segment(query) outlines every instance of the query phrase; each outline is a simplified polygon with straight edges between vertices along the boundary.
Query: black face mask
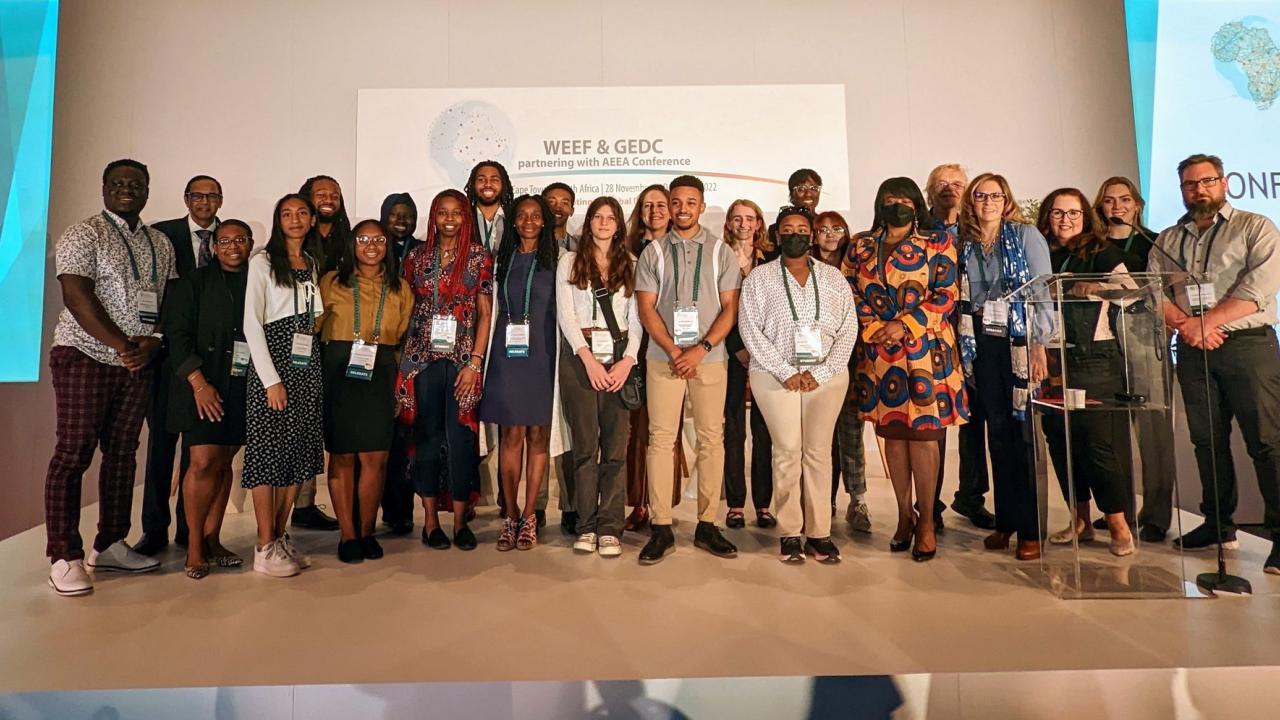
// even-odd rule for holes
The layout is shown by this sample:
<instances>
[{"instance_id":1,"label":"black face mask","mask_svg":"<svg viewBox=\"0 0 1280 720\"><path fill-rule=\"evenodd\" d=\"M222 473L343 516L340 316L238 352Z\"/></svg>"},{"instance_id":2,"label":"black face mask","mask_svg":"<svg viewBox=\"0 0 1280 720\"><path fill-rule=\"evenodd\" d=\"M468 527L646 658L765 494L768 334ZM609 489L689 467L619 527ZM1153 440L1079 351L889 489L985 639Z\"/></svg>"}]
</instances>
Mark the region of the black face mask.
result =
<instances>
[{"instance_id":1,"label":"black face mask","mask_svg":"<svg viewBox=\"0 0 1280 720\"><path fill-rule=\"evenodd\" d=\"M811 244L811 236L803 234L789 233L780 235L779 240L779 244L782 254L789 258L796 258L804 256L809 251Z\"/></svg>"},{"instance_id":2,"label":"black face mask","mask_svg":"<svg viewBox=\"0 0 1280 720\"><path fill-rule=\"evenodd\" d=\"M884 206L881 210L881 218L888 226L898 228L910 225L915 220L916 216L915 210L908 205L896 203Z\"/></svg>"}]
</instances>

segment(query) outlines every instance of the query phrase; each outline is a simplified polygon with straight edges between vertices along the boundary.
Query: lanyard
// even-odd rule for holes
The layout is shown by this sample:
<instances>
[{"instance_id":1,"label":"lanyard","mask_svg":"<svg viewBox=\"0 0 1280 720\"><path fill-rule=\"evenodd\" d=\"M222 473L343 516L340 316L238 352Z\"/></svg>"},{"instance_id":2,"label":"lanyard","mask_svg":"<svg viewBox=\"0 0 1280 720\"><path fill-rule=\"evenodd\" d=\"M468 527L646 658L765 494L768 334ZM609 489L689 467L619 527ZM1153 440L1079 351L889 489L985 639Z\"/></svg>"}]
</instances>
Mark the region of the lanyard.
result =
<instances>
[{"instance_id":1,"label":"lanyard","mask_svg":"<svg viewBox=\"0 0 1280 720\"><path fill-rule=\"evenodd\" d=\"M433 263L436 270L436 276L433 285L433 303L432 310L438 313L440 309L440 285L443 279L442 252L438 239L434 249L434 258Z\"/></svg>"},{"instance_id":2,"label":"lanyard","mask_svg":"<svg viewBox=\"0 0 1280 720\"><path fill-rule=\"evenodd\" d=\"M123 232L115 222L104 211L101 216L115 231L124 246L128 256L134 281L140 282L140 275L134 253L131 246ZM154 289L158 284L157 260L155 246L149 234L143 228L143 235L147 238L151 261L151 285Z\"/></svg>"},{"instance_id":3,"label":"lanyard","mask_svg":"<svg viewBox=\"0 0 1280 720\"><path fill-rule=\"evenodd\" d=\"M979 277L989 296L994 288L995 282L1001 280L1003 276L1003 263L1004 249L1002 240L998 239L1001 261L997 276L993 282L988 283L985 272L985 258L986 254L982 251L981 243L973 243L975 258L977 265ZM1003 230L1003 224L1000 229Z\"/></svg>"},{"instance_id":4,"label":"lanyard","mask_svg":"<svg viewBox=\"0 0 1280 720\"><path fill-rule=\"evenodd\" d=\"M360 307L359 277L353 275L354 317L353 329L356 340L362 340L360 322L361 318ZM375 321L373 339L373 344L378 344L379 339L385 301L387 293L387 285L383 281Z\"/></svg>"},{"instance_id":5,"label":"lanyard","mask_svg":"<svg viewBox=\"0 0 1280 720\"><path fill-rule=\"evenodd\" d=\"M410 249L413 239L412 235L405 237L399 253L400 266L403 267L404 262Z\"/></svg>"},{"instance_id":6,"label":"lanyard","mask_svg":"<svg viewBox=\"0 0 1280 720\"><path fill-rule=\"evenodd\" d=\"M1135 238L1137 234L1135 230L1131 229L1129 236L1126 241L1123 249L1125 253L1130 253L1131 247Z\"/></svg>"},{"instance_id":7,"label":"lanyard","mask_svg":"<svg viewBox=\"0 0 1280 720\"><path fill-rule=\"evenodd\" d=\"M1067 251L1067 255L1063 261L1058 272L1063 274L1066 270L1072 258L1070 251Z\"/></svg>"},{"instance_id":8,"label":"lanyard","mask_svg":"<svg viewBox=\"0 0 1280 720\"><path fill-rule=\"evenodd\" d=\"M780 260L779 265L783 280L784 288L792 317L794 322L799 323L798 315L790 289L788 279L789 272L785 269L785 264ZM809 280L814 289L815 303L815 308L814 323L816 324L820 318L820 299L818 285L818 280L814 271L814 262L812 258L808 258L808 265L810 272L810 276Z\"/></svg>"},{"instance_id":9,"label":"lanyard","mask_svg":"<svg viewBox=\"0 0 1280 720\"><path fill-rule=\"evenodd\" d=\"M703 254L705 243L699 243L696 257L692 293L692 304L696 306L699 296L700 282ZM676 243L671 243L671 250L673 261L673 280L675 287L676 300L678 305L679 281L679 274L680 258L677 252Z\"/></svg>"},{"instance_id":10,"label":"lanyard","mask_svg":"<svg viewBox=\"0 0 1280 720\"><path fill-rule=\"evenodd\" d=\"M241 328L243 317L243 311L236 313L236 302L229 283L227 279L227 272L219 267L223 283L223 287L226 292L229 304L231 308L233 317L233 338L238 339L244 337ZM242 270L238 272L246 272Z\"/></svg>"},{"instance_id":11,"label":"lanyard","mask_svg":"<svg viewBox=\"0 0 1280 720\"><path fill-rule=\"evenodd\" d=\"M1226 222L1215 221L1215 222L1209 233L1202 268L1202 273L1207 273L1213 244L1220 228ZM1187 267L1187 260L1185 254L1185 243L1187 238L1190 234L1186 227L1187 226L1183 226L1179 244L1179 258L1184 268Z\"/></svg>"},{"instance_id":12,"label":"lanyard","mask_svg":"<svg viewBox=\"0 0 1280 720\"><path fill-rule=\"evenodd\" d=\"M497 223L497 216L496 212L493 222L485 219L483 213L477 208L477 213L480 217L481 222L484 228L485 238L485 248L491 250L492 248L492 244L491 239L494 228Z\"/></svg>"},{"instance_id":13,"label":"lanyard","mask_svg":"<svg viewBox=\"0 0 1280 720\"><path fill-rule=\"evenodd\" d=\"M536 255L531 260L529 269L527 275L523 309L524 323L528 325L530 314L531 294L534 276L537 269L537 259ZM509 319L513 316L511 310L512 307L509 295L510 272L508 269L506 280L503 285L505 304L507 315Z\"/></svg>"}]
</instances>

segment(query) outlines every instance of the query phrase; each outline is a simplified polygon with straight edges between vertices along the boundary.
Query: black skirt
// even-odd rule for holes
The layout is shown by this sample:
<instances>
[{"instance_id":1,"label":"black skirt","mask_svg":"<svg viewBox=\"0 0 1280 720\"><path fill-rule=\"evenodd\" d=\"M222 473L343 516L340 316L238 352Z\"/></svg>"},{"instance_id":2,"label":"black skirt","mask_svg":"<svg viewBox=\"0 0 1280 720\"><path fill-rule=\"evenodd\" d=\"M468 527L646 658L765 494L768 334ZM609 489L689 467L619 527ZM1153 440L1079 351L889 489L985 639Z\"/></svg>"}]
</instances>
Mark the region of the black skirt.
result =
<instances>
[{"instance_id":1,"label":"black skirt","mask_svg":"<svg viewBox=\"0 0 1280 720\"><path fill-rule=\"evenodd\" d=\"M352 343L335 341L326 344L322 352L323 363L325 446L330 453L344 454L366 452L388 451L391 447L394 427L394 386L397 370L394 347L385 345L378 346L372 378L368 380L348 378L346 374Z\"/></svg>"},{"instance_id":2,"label":"black skirt","mask_svg":"<svg viewBox=\"0 0 1280 720\"><path fill-rule=\"evenodd\" d=\"M218 422L199 419L195 411L187 424L188 429L182 433L182 440L185 446L209 445L238 446L244 445L246 437L246 377L231 377L226 394L222 394L223 419ZM173 391L184 391L191 392L189 388L174 387Z\"/></svg>"}]
</instances>

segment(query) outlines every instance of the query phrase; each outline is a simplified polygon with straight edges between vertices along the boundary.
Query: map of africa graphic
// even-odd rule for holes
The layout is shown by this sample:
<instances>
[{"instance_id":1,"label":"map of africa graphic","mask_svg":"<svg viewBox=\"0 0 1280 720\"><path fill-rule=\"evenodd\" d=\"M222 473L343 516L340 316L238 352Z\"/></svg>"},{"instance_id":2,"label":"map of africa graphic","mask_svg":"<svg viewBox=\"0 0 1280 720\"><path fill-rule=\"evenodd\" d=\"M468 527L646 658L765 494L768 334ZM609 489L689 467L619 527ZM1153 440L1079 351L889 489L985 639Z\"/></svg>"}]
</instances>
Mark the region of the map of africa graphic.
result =
<instances>
[{"instance_id":1,"label":"map of africa graphic","mask_svg":"<svg viewBox=\"0 0 1280 720\"><path fill-rule=\"evenodd\" d=\"M1280 96L1280 50L1271 31L1275 26L1266 19L1258 17L1247 17L1223 24L1213 36L1210 45L1219 73L1231 82L1237 93L1241 97L1254 103L1258 110L1268 110Z\"/></svg>"}]
</instances>

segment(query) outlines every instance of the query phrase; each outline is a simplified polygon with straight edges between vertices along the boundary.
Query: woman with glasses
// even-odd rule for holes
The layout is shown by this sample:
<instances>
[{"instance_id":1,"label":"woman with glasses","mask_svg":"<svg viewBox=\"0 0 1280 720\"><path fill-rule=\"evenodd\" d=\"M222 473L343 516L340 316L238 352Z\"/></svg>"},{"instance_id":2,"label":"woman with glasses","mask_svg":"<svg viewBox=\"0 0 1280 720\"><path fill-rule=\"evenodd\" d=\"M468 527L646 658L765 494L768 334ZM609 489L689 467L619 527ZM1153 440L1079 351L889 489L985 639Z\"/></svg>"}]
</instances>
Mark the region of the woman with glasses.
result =
<instances>
[{"instance_id":1,"label":"woman with glasses","mask_svg":"<svg viewBox=\"0 0 1280 720\"><path fill-rule=\"evenodd\" d=\"M736 324L725 338L725 347L729 353L724 428L725 461L724 472L724 492L728 507L726 526L732 529L745 528L746 480L746 451L749 354ZM758 265L777 257L777 248L769 239L762 210L753 201L739 199L731 204L726 215L724 238L734 250L744 278ZM757 403L753 402L748 416L752 442L751 457L751 492L758 527L768 528L776 525L776 519L770 510L773 494L771 441L766 423Z\"/></svg>"},{"instance_id":2,"label":"woman with glasses","mask_svg":"<svg viewBox=\"0 0 1280 720\"><path fill-rule=\"evenodd\" d=\"M773 440L773 466L782 562L800 563L810 556L822 563L839 563L841 553L830 537L831 516L827 511L831 478L831 438L849 386L848 362L858 330L859 320L848 285L839 270L811 258L813 214L805 207L788 207L780 211L777 222L780 258L758 266L744 282L740 305L739 328L751 358L750 383Z\"/></svg>"},{"instance_id":3,"label":"woman with glasses","mask_svg":"<svg viewBox=\"0 0 1280 720\"><path fill-rule=\"evenodd\" d=\"M221 545L219 537L232 482L231 460L245 442L246 378L249 361L248 346L241 328L243 323L248 259L253 243L252 232L245 222L231 218L221 223L215 232L211 249L215 260L177 283L165 303L163 325L174 371L168 396L168 431L180 434L191 459L183 483L183 500L189 532L185 573L196 581L208 575L210 566L233 567L243 564L242 559Z\"/></svg>"},{"instance_id":4,"label":"woman with glasses","mask_svg":"<svg viewBox=\"0 0 1280 720\"><path fill-rule=\"evenodd\" d=\"M264 251L249 260L243 327L251 358L247 381L246 444L241 485L251 491L258 531L253 570L273 577L290 577L311 564L308 556L298 550L285 528L300 485L324 471L324 450L320 345L314 341L318 317L324 309L317 287L318 262L302 249L315 241L316 212L309 199L292 193L277 202L273 214L273 228Z\"/></svg>"},{"instance_id":5,"label":"woman with glasses","mask_svg":"<svg viewBox=\"0 0 1280 720\"><path fill-rule=\"evenodd\" d=\"M649 427L647 405L631 412L626 464L627 490L627 505L634 507L625 523L625 531L639 530L648 524L648 508L649 500L646 458ZM647 187L641 192L629 217L626 241L628 251L635 257L639 256L646 245L666 235L670 227L671 220L669 191L663 184L654 184ZM688 468L682 444L678 438L673 447L675 477L671 502L673 508L681 501L682 480L687 474ZM647 333L642 335L637 361L642 375L645 371L645 355L648 339ZM683 428L684 417L682 408L680 424Z\"/></svg>"},{"instance_id":6,"label":"woman with glasses","mask_svg":"<svg viewBox=\"0 0 1280 720\"><path fill-rule=\"evenodd\" d=\"M831 502L832 517L836 512L838 490L842 481L851 498L846 514L846 520L852 530L864 533L871 533L869 509L864 500L866 489L865 473L864 424L860 416L855 396L851 393L847 396L837 422L832 448L832 460L833 476ZM827 211L815 215L815 242L811 252L815 259L840 269L848 252L851 238L847 222L839 212ZM858 342L851 354L849 365L850 377L854 377L861 348Z\"/></svg>"},{"instance_id":7,"label":"woman with glasses","mask_svg":"<svg viewBox=\"0 0 1280 720\"><path fill-rule=\"evenodd\" d=\"M1052 267L1056 273L1112 276L1105 281L1085 280L1061 283L1068 295L1061 303L1063 349L1051 352L1049 367L1058 366L1057 377L1072 389L1084 389L1088 398L1109 399L1125 390L1125 368L1117 336L1117 317L1123 308L1097 296L1100 291L1134 285L1128 277L1124 252L1106 239L1101 222L1079 189L1067 188L1052 191L1042 202L1037 227L1050 239ZM1134 553L1134 540L1124 513L1132 503L1130 455L1127 413L1114 412L1075 412L1070 414L1071 465L1075 502L1072 525L1048 537L1051 544L1067 544L1094 539L1094 529L1089 519L1091 497L1104 515L1110 534L1110 551L1118 557ZM1044 410L1042 423L1052 461L1065 498L1070 501L1065 423L1062 411Z\"/></svg>"},{"instance_id":8,"label":"woman with glasses","mask_svg":"<svg viewBox=\"0 0 1280 720\"><path fill-rule=\"evenodd\" d=\"M541 195L522 195L513 202L497 251L493 289L490 342L485 365L484 392L478 408L479 421L499 425L499 478L504 496L502 528L497 541L498 551L531 550L537 543L536 503L551 453L560 454L559 442L551 442L560 429L555 417L558 406L556 300L555 277L559 246L555 238L554 214ZM518 491L522 473L526 478L525 503L522 515Z\"/></svg>"},{"instance_id":9,"label":"woman with glasses","mask_svg":"<svg viewBox=\"0 0 1280 720\"><path fill-rule=\"evenodd\" d=\"M962 263L965 269L961 291L961 355L966 377L972 386L970 412L985 421L994 478L996 529L983 541L987 550L1007 550L1012 537L1017 536L1016 557L1021 560L1039 559L1041 552L1037 507L1026 418L1030 386L1038 385L1047 375L1044 335L1040 327L1028 328L1026 314L1020 305L1011 305L1004 297L1036 277L1052 273L1047 242L1035 226L1025 223L1005 177L986 172L971 180L962 201L960 221Z\"/></svg>"},{"instance_id":10,"label":"woman with glasses","mask_svg":"<svg viewBox=\"0 0 1280 720\"><path fill-rule=\"evenodd\" d=\"M473 551L478 543L467 523L467 502L479 489L477 404L480 398L484 355L489 342L493 270L492 256L484 249L473 230L474 215L465 195L454 189L443 190L431 201L426 239L406 256L403 274L415 298L395 386L400 420L413 429L411 470L417 492L422 497L426 518L421 540L430 548L444 550L452 546ZM445 504L453 510L454 534L452 542L439 525L439 504Z\"/></svg>"},{"instance_id":11,"label":"woman with glasses","mask_svg":"<svg viewBox=\"0 0 1280 720\"><path fill-rule=\"evenodd\" d=\"M856 237L844 267L858 304L862 345L857 371L855 395L864 419L873 423L876 434L881 440L897 502L898 524L889 546L892 553L911 549L913 560L924 562L936 556L936 521L932 512L938 488L939 442L948 427L968 422L968 398L955 350L956 336L949 318L959 293L957 255L951 234L935 227L918 186L910 178L898 177L884 181L876 193L873 229ZM913 505L927 510L917 516Z\"/></svg>"},{"instance_id":12,"label":"woman with glasses","mask_svg":"<svg viewBox=\"0 0 1280 720\"><path fill-rule=\"evenodd\" d=\"M326 447L329 453L328 487L340 528L338 558L346 564L381 558L384 552L373 536L377 510L380 504L394 428L396 358L394 353L407 327L414 298L398 273L398 264L383 224L367 219L353 228L351 241L341 249L336 270L325 275L319 284L325 310L321 325Z\"/></svg>"}]
</instances>

